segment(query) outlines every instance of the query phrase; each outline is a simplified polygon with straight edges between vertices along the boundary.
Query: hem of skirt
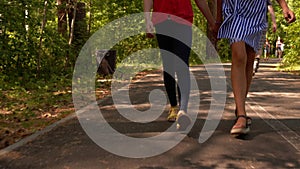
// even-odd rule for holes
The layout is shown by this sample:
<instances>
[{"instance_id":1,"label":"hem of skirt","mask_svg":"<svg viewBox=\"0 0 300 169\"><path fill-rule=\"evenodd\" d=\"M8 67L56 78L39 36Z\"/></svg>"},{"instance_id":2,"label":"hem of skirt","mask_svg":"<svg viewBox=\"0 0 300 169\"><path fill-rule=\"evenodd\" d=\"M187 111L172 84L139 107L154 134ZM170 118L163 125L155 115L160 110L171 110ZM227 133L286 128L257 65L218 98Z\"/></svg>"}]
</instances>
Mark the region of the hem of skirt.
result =
<instances>
[{"instance_id":1,"label":"hem of skirt","mask_svg":"<svg viewBox=\"0 0 300 169\"><path fill-rule=\"evenodd\" d=\"M244 42L252 48L253 48L254 51L257 52L259 51L259 47L255 48L256 47L252 44L243 39L236 38L224 37L219 37L217 38L229 39L230 43L231 46L233 43L240 42L240 41Z\"/></svg>"}]
</instances>

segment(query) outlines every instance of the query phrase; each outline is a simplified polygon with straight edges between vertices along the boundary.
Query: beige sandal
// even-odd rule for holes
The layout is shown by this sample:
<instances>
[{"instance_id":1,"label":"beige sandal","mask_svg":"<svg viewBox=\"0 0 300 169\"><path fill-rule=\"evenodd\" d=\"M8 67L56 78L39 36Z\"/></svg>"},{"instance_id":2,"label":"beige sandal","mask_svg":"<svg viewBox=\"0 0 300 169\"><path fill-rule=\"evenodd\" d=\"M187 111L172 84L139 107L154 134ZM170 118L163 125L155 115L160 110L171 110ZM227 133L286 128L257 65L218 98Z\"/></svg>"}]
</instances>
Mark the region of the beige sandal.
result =
<instances>
[{"instance_id":1,"label":"beige sandal","mask_svg":"<svg viewBox=\"0 0 300 169\"><path fill-rule=\"evenodd\" d=\"M240 127L235 127L235 125L233 127L230 132L232 135L240 135L244 134L244 135L249 133L250 132L250 128L248 124L248 120L247 116L243 115L238 115L235 121L235 123L236 125L237 120L240 118L245 118L246 120L246 121L245 125L244 125Z\"/></svg>"}]
</instances>

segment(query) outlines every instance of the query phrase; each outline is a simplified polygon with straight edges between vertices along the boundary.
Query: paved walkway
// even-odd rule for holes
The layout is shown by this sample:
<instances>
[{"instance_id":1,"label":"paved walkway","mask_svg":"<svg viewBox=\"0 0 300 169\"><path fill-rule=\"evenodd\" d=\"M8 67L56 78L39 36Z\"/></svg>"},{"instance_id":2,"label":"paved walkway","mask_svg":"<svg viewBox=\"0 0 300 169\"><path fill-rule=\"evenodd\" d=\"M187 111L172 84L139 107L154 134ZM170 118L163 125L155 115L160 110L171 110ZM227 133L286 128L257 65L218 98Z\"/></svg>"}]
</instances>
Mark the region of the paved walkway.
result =
<instances>
[{"instance_id":1,"label":"paved walkway","mask_svg":"<svg viewBox=\"0 0 300 169\"><path fill-rule=\"evenodd\" d=\"M45 132L26 144L0 151L0 168L7 169L92 169L116 169L120 168L131 169L206 168L210 169L223 168L300 168L300 100L300 76L275 71L270 63L261 64L259 71L254 77L250 95L247 105L247 110L253 121L250 134L242 139L233 138L229 133L234 117L234 104L230 86L229 73L230 65L224 65L227 78L227 97L225 109L220 123L210 139L200 145L198 141L199 133L205 122L211 100L210 91L210 82L204 67L200 66L192 68L200 87L201 100L199 113L196 122L191 131L177 146L162 154L147 158L127 158L115 155L106 151L93 142L83 130L75 115L56 125L49 131ZM107 119L114 128L125 134L135 134L139 137L145 137L161 133L172 124L165 122L166 112L153 122L142 125L127 121L119 115L113 105L112 101L109 96L99 104ZM156 88L163 89L160 73L152 74L133 84L133 90L131 94L132 101L143 109L147 99L146 93Z\"/></svg>"}]
</instances>

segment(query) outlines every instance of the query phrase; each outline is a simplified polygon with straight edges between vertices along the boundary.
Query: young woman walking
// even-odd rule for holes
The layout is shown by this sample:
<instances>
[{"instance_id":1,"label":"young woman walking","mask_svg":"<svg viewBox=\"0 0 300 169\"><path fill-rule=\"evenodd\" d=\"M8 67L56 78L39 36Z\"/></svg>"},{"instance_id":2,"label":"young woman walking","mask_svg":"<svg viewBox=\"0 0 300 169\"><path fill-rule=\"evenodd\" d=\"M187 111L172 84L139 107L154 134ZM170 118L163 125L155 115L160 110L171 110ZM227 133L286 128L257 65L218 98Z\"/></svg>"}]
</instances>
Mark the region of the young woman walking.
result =
<instances>
[{"instance_id":1,"label":"young woman walking","mask_svg":"<svg viewBox=\"0 0 300 169\"><path fill-rule=\"evenodd\" d=\"M191 48L192 38L193 11L192 9L191 0L144 0L144 8L147 32L149 37L154 37L154 27L156 31L155 35L157 39L163 64L163 73L164 83L170 104L170 110L168 114L167 120L171 122L177 121L177 130L185 130L189 125L192 122L187 114L187 109L190 91L189 57ZM206 0L195 0L196 4L208 21L208 22L211 27L215 27L215 20L210 11ZM176 84L175 74L177 76L178 82ZM153 12L151 17L149 12ZM182 61L185 65L181 64Z\"/></svg>"},{"instance_id":2,"label":"young woman walking","mask_svg":"<svg viewBox=\"0 0 300 169\"><path fill-rule=\"evenodd\" d=\"M223 14L223 22L219 30L218 35L219 38L226 38L230 40L232 56L231 79L236 109L235 113L236 115L236 121L230 132L233 134L247 134L250 130L249 126L251 123L251 119L246 115L245 105L246 99L252 79L253 69L253 63L255 58L255 54L260 48L259 42L267 25L266 19L267 11L267 0L218 0L217 3L218 10L217 11L219 17L221 12ZM295 14L289 9L285 0L277 0L283 10L284 16L288 23L291 23L295 21ZM221 21L222 18L218 17L216 21Z\"/></svg>"}]
</instances>

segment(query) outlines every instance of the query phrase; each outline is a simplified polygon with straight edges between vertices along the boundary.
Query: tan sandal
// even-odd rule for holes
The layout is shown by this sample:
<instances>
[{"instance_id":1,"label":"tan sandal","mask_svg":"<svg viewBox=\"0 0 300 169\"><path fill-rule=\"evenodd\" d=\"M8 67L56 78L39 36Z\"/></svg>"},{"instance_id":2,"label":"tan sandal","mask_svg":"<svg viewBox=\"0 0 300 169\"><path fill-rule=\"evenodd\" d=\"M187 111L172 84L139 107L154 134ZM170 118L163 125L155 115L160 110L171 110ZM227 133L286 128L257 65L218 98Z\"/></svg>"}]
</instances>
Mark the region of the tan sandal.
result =
<instances>
[{"instance_id":1,"label":"tan sandal","mask_svg":"<svg viewBox=\"0 0 300 169\"><path fill-rule=\"evenodd\" d=\"M232 128L230 132L232 135L240 135L244 134L244 135L249 133L250 132L250 128L248 124L248 120L247 116L243 115L238 115L235 121L235 124ZM236 123L239 118L245 118L246 120L246 121L245 125L244 125L240 127L235 127Z\"/></svg>"},{"instance_id":2,"label":"tan sandal","mask_svg":"<svg viewBox=\"0 0 300 169\"><path fill-rule=\"evenodd\" d=\"M246 117L247 121L247 125L250 126L251 126L252 122L252 118L247 116ZM237 109L235 109L235 115L237 119Z\"/></svg>"}]
</instances>

